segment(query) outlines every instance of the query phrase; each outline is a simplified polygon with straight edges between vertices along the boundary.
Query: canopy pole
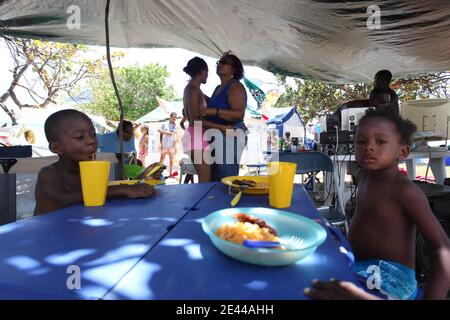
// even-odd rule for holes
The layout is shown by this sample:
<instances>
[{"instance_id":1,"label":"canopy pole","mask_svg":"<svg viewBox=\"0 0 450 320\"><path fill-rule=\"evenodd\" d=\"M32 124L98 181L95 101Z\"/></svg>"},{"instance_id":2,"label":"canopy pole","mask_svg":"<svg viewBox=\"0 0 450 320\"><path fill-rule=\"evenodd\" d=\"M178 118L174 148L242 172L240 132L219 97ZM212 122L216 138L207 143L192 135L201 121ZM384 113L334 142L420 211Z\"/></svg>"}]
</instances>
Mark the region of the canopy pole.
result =
<instances>
[{"instance_id":1,"label":"canopy pole","mask_svg":"<svg viewBox=\"0 0 450 320\"><path fill-rule=\"evenodd\" d=\"M108 66L112 83L114 88L115 94L118 101L119 109L120 113L119 124L120 150L120 164L119 175L121 179L125 179L124 145L123 140L123 124L124 114L122 102L118 89L115 79L112 65L110 49L109 28L109 18L110 4L110 0L107 0L106 4L105 13L105 26L106 44L107 58Z\"/></svg>"}]
</instances>

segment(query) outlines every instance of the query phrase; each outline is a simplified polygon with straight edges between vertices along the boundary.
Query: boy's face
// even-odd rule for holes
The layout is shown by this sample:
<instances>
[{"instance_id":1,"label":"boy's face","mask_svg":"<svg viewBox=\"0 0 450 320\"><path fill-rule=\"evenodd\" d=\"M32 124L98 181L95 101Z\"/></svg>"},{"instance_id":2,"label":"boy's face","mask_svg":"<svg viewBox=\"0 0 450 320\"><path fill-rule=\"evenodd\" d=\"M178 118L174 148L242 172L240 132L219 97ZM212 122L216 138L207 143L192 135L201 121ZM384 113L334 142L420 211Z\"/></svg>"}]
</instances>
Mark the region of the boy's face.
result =
<instances>
[{"instance_id":1,"label":"boy's face","mask_svg":"<svg viewBox=\"0 0 450 320\"><path fill-rule=\"evenodd\" d=\"M134 134L133 126L129 125L124 125L123 128L123 140L127 142L131 140L133 138ZM119 131L120 128L117 128L116 132L118 136L120 136Z\"/></svg>"},{"instance_id":2,"label":"boy's face","mask_svg":"<svg viewBox=\"0 0 450 320\"><path fill-rule=\"evenodd\" d=\"M85 161L93 159L93 155L97 152L98 144L98 139L97 141L95 130L92 123L89 119L79 116L73 116L64 124L59 126L59 130L58 141L50 144L51 149L60 156L72 161Z\"/></svg>"},{"instance_id":3,"label":"boy's face","mask_svg":"<svg viewBox=\"0 0 450 320\"><path fill-rule=\"evenodd\" d=\"M364 169L373 171L387 168L394 165L397 166L398 160L406 158L409 153L409 146L402 143L400 135L394 123L388 120L374 117L365 121L360 125L358 126L355 138L355 155L357 163Z\"/></svg>"},{"instance_id":4,"label":"boy's face","mask_svg":"<svg viewBox=\"0 0 450 320\"><path fill-rule=\"evenodd\" d=\"M390 104L390 95L388 94L383 94L376 96L373 101L373 105L378 109L383 109L389 106Z\"/></svg>"}]
</instances>

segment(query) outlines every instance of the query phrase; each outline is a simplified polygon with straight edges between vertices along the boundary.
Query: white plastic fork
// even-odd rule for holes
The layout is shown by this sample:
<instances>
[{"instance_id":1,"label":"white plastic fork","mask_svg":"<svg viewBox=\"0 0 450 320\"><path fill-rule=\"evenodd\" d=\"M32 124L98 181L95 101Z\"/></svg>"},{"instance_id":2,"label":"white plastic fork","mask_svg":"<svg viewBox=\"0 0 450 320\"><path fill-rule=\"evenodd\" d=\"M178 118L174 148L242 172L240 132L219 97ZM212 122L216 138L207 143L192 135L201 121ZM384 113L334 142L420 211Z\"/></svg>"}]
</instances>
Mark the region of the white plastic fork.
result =
<instances>
[{"instance_id":1,"label":"white plastic fork","mask_svg":"<svg viewBox=\"0 0 450 320\"><path fill-rule=\"evenodd\" d=\"M289 250L299 250L304 241L301 237L292 236L287 240L280 239L280 241L269 241L249 240L245 240L242 245L252 248L276 248L280 246L280 245L284 247Z\"/></svg>"},{"instance_id":2,"label":"white plastic fork","mask_svg":"<svg viewBox=\"0 0 450 320\"><path fill-rule=\"evenodd\" d=\"M304 241L305 240L301 238L296 236L292 236L287 240L282 240L281 243L283 245L287 248L293 250L295 250L300 249L300 248Z\"/></svg>"}]
</instances>

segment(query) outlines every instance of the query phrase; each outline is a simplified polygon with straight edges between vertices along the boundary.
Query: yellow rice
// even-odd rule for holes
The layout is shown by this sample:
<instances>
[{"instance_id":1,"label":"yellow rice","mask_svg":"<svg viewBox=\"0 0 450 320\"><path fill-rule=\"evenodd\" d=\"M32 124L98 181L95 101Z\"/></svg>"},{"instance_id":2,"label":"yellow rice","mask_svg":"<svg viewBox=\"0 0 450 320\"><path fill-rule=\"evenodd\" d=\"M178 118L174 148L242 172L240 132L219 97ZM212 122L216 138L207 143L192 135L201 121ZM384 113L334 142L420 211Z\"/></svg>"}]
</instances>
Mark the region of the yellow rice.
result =
<instances>
[{"instance_id":1,"label":"yellow rice","mask_svg":"<svg viewBox=\"0 0 450 320\"><path fill-rule=\"evenodd\" d=\"M247 222L234 222L232 223L228 223L221 226L217 229L216 234L219 237L225 240L239 244L242 244L244 240L274 241L280 241L280 239L269 232L269 228L263 228L256 224L251 223Z\"/></svg>"}]
</instances>

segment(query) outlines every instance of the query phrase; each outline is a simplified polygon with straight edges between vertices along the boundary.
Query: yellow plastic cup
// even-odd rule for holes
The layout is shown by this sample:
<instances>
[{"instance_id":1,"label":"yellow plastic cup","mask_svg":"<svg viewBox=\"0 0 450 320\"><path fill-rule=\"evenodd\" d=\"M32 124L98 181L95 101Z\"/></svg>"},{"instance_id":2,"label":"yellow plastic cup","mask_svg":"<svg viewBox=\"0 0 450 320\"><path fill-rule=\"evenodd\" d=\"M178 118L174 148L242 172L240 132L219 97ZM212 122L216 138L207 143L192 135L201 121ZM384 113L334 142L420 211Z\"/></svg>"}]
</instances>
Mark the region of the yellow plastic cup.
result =
<instances>
[{"instance_id":1,"label":"yellow plastic cup","mask_svg":"<svg viewBox=\"0 0 450 320\"><path fill-rule=\"evenodd\" d=\"M108 178L109 178L110 162L108 161L79 161L80 168L80 172L81 182L82 188L83 200L85 206L100 206L104 205L106 199Z\"/></svg>"},{"instance_id":2,"label":"yellow plastic cup","mask_svg":"<svg viewBox=\"0 0 450 320\"><path fill-rule=\"evenodd\" d=\"M269 162L268 165L269 198L269 205L276 208L287 208L291 206L292 195L293 191L294 180L296 169L296 163L280 162Z\"/></svg>"}]
</instances>

